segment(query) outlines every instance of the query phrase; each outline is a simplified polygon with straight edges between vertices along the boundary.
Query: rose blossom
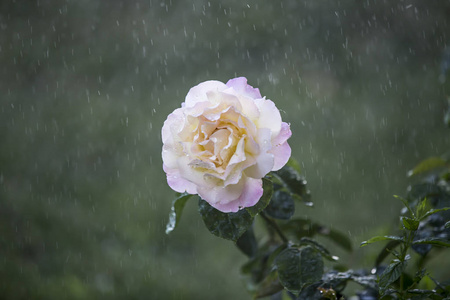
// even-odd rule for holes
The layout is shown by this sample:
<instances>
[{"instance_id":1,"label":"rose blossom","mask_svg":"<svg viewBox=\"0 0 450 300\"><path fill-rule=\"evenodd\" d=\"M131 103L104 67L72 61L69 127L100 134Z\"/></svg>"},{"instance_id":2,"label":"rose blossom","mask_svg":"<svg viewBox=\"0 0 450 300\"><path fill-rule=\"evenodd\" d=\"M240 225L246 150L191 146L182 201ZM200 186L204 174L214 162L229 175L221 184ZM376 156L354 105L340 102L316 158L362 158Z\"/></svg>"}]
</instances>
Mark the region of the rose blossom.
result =
<instances>
[{"instance_id":1,"label":"rose blossom","mask_svg":"<svg viewBox=\"0 0 450 300\"><path fill-rule=\"evenodd\" d=\"M242 77L229 80L226 84L219 81L206 81L190 89L182 106L169 115L164 123L162 130L163 152L162 150L163 166L169 186L174 190L181 193L197 194L215 208L223 212L235 212L242 208L254 206L263 195L262 179L268 172L278 170L286 164L292 151L286 140L291 136L289 125L281 120L280 112L272 101L262 97L258 88L254 88L247 84L247 79Z\"/></svg>"}]
</instances>

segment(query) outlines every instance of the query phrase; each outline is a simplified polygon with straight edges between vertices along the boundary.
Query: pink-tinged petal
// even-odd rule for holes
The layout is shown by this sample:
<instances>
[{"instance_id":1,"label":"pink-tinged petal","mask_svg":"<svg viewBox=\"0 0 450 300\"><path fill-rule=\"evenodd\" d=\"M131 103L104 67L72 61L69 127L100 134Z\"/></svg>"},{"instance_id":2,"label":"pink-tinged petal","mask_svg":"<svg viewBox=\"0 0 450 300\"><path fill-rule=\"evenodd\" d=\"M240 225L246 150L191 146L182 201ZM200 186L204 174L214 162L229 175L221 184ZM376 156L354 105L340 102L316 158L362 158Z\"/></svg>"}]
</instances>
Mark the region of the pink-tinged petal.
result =
<instances>
[{"instance_id":1,"label":"pink-tinged petal","mask_svg":"<svg viewBox=\"0 0 450 300\"><path fill-rule=\"evenodd\" d=\"M184 116L183 109L181 108L177 108L179 109L174 110L167 118L164 123L161 131L162 135L162 142L165 143L170 140L173 139L174 134L176 135L182 128L185 121Z\"/></svg>"},{"instance_id":2,"label":"pink-tinged petal","mask_svg":"<svg viewBox=\"0 0 450 300\"><path fill-rule=\"evenodd\" d=\"M258 108L255 103L254 98L243 94L236 91L234 88L230 87L222 92L223 94L227 94L234 95L239 101L241 107L240 112L246 117L254 121L258 119L260 114Z\"/></svg>"},{"instance_id":3,"label":"pink-tinged petal","mask_svg":"<svg viewBox=\"0 0 450 300\"><path fill-rule=\"evenodd\" d=\"M253 165L245 170L246 175L253 178L259 179L263 177L272 170L274 163L274 158L273 154L267 152L272 148L271 137L271 132L267 129L263 128L258 130L257 138L256 141L259 146L259 153L255 157L257 163Z\"/></svg>"},{"instance_id":4,"label":"pink-tinged petal","mask_svg":"<svg viewBox=\"0 0 450 300\"><path fill-rule=\"evenodd\" d=\"M222 110L227 110L231 108L235 108L238 110L236 111L241 111L242 108L238 98L235 95L224 93L221 91L212 90L214 91L211 91L207 92L207 95L208 101L218 108Z\"/></svg>"},{"instance_id":5,"label":"pink-tinged petal","mask_svg":"<svg viewBox=\"0 0 450 300\"><path fill-rule=\"evenodd\" d=\"M256 99L255 102L260 112L260 116L256 124L258 128L267 128L271 130L272 134L272 138L275 138L279 133L281 129L281 124L282 122L280 112L272 101L267 99Z\"/></svg>"},{"instance_id":6,"label":"pink-tinged petal","mask_svg":"<svg viewBox=\"0 0 450 300\"><path fill-rule=\"evenodd\" d=\"M262 97L258 88L254 88L251 86L247 84L247 79L244 77L240 77L232 79L231 79L225 84L229 87L233 88L239 93L244 95L255 99L262 98Z\"/></svg>"},{"instance_id":7,"label":"pink-tinged petal","mask_svg":"<svg viewBox=\"0 0 450 300\"><path fill-rule=\"evenodd\" d=\"M181 193L186 192L190 194L197 194L197 189L196 185L189 181L183 178L180 173L179 170L175 169L168 169L164 164L163 166L165 173L166 171L168 185L175 191Z\"/></svg>"},{"instance_id":8,"label":"pink-tinged petal","mask_svg":"<svg viewBox=\"0 0 450 300\"><path fill-rule=\"evenodd\" d=\"M178 166L178 162L177 162L180 155L183 155L183 150L181 145L177 144L172 145L166 144L164 145L163 146L162 157L163 163L166 167L171 168L177 168Z\"/></svg>"},{"instance_id":9,"label":"pink-tinged petal","mask_svg":"<svg viewBox=\"0 0 450 300\"><path fill-rule=\"evenodd\" d=\"M255 205L259 200L263 194L262 181L263 180L259 179L247 178L244 188L241 195L237 199L227 203L221 201L217 203L211 205L220 211L227 213L232 212L236 212L241 209L247 207L251 207Z\"/></svg>"},{"instance_id":10,"label":"pink-tinged petal","mask_svg":"<svg viewBox=\"0 0 450 300\"><path fill-rule=\"evenodd\" d=\"M243 193L245 186L245 180L241 180L236 184L225 186L216 185L212 186L198 187L197 190L200 197L212 205L221 202L227 203L236 199Z\"/></svg>"},{"instance_id":11,"label":"pink-tinged petal","mask_svg":"<svg viewBox=\"0 0 450 300\"><path fill-rule=\"evenodd\" d=\"M196 86L190 89L185 99L185 107L193 107L196 103L201 102L208 101L207 93L213 91L217 92L222 91L228 87L223 83L219 81L211 80L212 81L207 81L203 82Z\"/></svg>"},{"instance_id":12,"label":"pink-tinged petal","mask_svg":"<svg viewBox=\"0 0 450 300\"><path fill-rule=\"evenodd\" d=\"M272 145L278 145L282 144L286 141L291 137L292 133L290 129L290 125L282 121L280 133L272 140Z\"/></svg>"},{"instance_id":13,"label":"pink-tinged petal","mask_svg":"<svg viewBox=\"0 0 450 300\"><path fill-rule=\"evenodd\" d=\"M276 171L282 168L288 161L291 155L291 149L287 141L282 144L278 145L273 148L268 152L274 155L274 164L272 170L272 171Z\"/></svg>"},{"instance_id":14,"label":"pink-tinged petal","mask_svg":"<svg viewBox=\"0 0 450 300\"><path fill-rule=\"evenodd\" d=\"M291 137L292 133L288 124L284 122L282 122L281 130L278 136L273 139L272 142L273 148L268 152L274 155L274 165L272 171L275 171L280 169L286 164L289 159L291 155L291 149L287 141Z\"/></svg>"}]
</instances>

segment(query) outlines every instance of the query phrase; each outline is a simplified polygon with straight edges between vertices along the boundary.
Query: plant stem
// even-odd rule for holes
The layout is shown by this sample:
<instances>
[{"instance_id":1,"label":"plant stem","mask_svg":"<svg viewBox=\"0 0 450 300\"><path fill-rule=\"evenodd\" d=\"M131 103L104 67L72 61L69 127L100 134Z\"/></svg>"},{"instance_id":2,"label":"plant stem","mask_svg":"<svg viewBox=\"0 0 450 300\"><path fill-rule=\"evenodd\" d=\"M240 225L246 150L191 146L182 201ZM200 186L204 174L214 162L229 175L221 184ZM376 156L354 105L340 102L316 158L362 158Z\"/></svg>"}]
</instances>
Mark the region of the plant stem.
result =
<instances>
[{"instance_id":1,"label":"plant stem","mask_svg":"<svg viewBox=\"0 0 450 300\"><path fill-rule=\"evenodd\" d=\"M287 238L281 230L276 222L267 216L264 212L260 212L261 217L263 218L266 223L267 224L275 230L275 231L284 243L288 243L289 240Z\"/></svg>"}]
</instances>

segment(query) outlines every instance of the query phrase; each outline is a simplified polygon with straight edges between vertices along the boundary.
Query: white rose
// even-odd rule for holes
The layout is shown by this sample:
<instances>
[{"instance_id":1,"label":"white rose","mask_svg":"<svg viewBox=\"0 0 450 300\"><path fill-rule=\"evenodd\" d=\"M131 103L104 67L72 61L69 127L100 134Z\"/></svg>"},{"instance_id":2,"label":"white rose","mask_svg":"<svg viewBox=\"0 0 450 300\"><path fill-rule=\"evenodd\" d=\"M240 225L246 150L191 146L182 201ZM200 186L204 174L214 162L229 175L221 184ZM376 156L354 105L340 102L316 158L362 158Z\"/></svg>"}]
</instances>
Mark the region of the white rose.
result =
<instances>
[{"instance_id":1,"label":"white rose","mask_svg":"<svg viewBox=\"0 0 450 300\"><path fill-rule=\"evenodd\" d=\"M218 81L206 81L192 88L188 93L182 106L169 115L162 128L163 152L162 150L163 166L169 186L175 191L197 194L215 208L223 212L235 212L242 208L254 206L263 194L262 179L268 172L277 170L285 165L291 154L291 149L286 140L291 136L289 125L281 120L280 112L272 101L262 97L258 89L247 85L247 78L241 77L229 80L226 84Z\"/></svg>"}]
</instances>

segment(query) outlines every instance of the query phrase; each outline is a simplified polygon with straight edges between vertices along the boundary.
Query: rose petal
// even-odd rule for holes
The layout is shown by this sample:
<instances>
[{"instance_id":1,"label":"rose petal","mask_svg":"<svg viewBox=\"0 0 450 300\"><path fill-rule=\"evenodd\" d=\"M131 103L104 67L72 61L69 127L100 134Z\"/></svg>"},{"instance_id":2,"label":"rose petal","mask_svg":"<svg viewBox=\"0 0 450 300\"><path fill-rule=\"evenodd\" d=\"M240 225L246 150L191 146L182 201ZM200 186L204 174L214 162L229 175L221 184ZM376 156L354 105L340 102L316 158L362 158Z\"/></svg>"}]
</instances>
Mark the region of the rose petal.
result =
<instances>
[{"instance_id":1,"label":"rose petal","mask_svg":"<svg viewBox=\"0 0 450 300\"><path fill-rule=\"evenodd\" d=\"M266 128L270 129L272 134L272 138L277 137L281 129L281 116L279 111L271 100L265 99L256 99L255 102L258 108L260 113L260 117L256 125L259 128Z\"/></svg>"},{"instance_id":2,"label":"rose petal","mask_svg":"<svg viewBox=\"0 0 450 300\"><path fill-rule=\"evenodd\" d=\"M220 185L198 187L197 190L200 197L212 205L221 202L227 203L236 199L242 194L245 186L245 180L241 180L236 184L225 186L218 186Z\"/></svg>"},{"instance_id":3,"label":"rose petal","mask_svg":"<svg viewBox=\"0 0 450 300\"><path fill-rule=\"evenodd\" d=\"M164 144L168 142L172 139L173 139L174 134L177 135L179 131L180 132L185 121L184 120L184 116L183 109L179 108L175 110L167 117L167 118L164 123L161 132L162 136L162 140Z\"/></svg>"},{"instance_id":4,"label":"rose petal","mask_svg":"<svg viewBox=\"0 0 450 300\"><path fill-rule=\"evenodd\" d=\"M288 161L291 155L291 149L286 140L291 137L292 133L288 124L284 122L282 122L281 130L279 135L272 141L273 147L269 152L274 155L274 165L271 171L276 171L282 168Z\"/></svg>"},{"instance_id":5,"label":"rose petal","mask_svg":"<svg viewBox=\"0 0 450 300\"><path fill-rule=\"evenodd\" d=\"M203 82L196 86L190 89L185 99L185 107L192 107L198 102L208 101L207 93L213 91L217 91L215 92L221 91L227 88L227 86L223 83L219 81L211 80L212 81L207 81Z\"/></svg>"},{"instance_id":6,"label":"rose petal","mask_svg":"<svg viewBox=\"0 0 450 300\"><path fill-rule=\"evenodd\" d=\"M183 178L180 174L179 170L175 169L169 169L164 165L163 164L163 168L165 172L166 172L168 185L174 190L180 193L186 192L190 194L197 194L197 189L196 185Z\"/></svg>"},{"instance_id":7,"label":"rose petal","mask_svg":"<svg viewBox=\"0 0 450 300\"><path fill-rule=\"evenodd\" d=\"M256 164L253 165L245 170L246 175L253 178L258 179L263 177L272 170L274 163L274 155L268 152L272 148L271 139L271 131L265 128L263 128L258 130L257 143L259 147L259 153L256 157Z\"/></svg>"},{"instance_id":8,"label":"rose petal","mask_svg":"<svg viewBox=\"0 0 450 300\"><path fill-rule=\"evenodd\" d=\"M247 79L244 77L240 77L232 79L231 79L225 84L229 87L231 87L239 93L244 95L255 99L262 98L262 97L258 88L254 88L251 86L247 84Z\"/></svg>"},{"instance_id":9,"label":"rose petal","mask_svg":"<svg viewBox=\"0 0 450 300\"><path fill-rule=\"evenodd\" d=\"M231 201L227 203L221 201L217 203L211 204L212 206L221 211L226 213L231 212L236 212L242 208L254 206L259 200L263 194L262 181L261 179L246 178L245 186L239 197L235 200Z\"/></svg>"}]
</instances>

